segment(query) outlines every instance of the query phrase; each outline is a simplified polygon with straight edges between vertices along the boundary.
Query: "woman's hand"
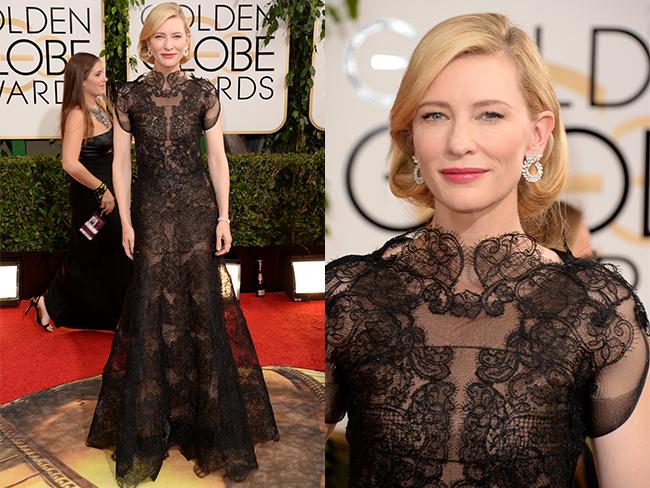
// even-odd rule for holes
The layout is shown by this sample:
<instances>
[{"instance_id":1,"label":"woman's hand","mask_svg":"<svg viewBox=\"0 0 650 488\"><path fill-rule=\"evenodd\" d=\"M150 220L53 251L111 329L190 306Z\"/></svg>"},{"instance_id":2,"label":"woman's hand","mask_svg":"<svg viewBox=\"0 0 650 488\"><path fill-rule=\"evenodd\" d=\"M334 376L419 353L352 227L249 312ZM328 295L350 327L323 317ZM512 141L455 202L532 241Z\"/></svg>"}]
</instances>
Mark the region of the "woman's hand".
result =
<instances>
[{"instance_id":1,"label":"woman's hand","mask_svg":"<svg viewBox=\"0 0 650 488\"><path fill-rule=\"evenodd\" d=\"M115 206L115 199L113 195L110 190L106 190L103 195L100 203L100 207L103 212L109 215L113 210Z\"/></svg>"},{"instance_id":2,"label":"woman's hand","mask_svg":"<svg viewBox=\"0 0 650 488\"><path fill-rule=\"evenodd\" d=\"M134 231L133 227L129 225L125 227L123 224L122 229L122 244L126 254L133 261L134 243L135 238Z\"/></svg>"},{"instance_id":3,"label":"woman's hand","mask_svg":"<svg viewBox=\"0 0 650 488\"><path fill-rule=\"evenodd\" d=\"M232 239L230 231L230 224L226 221L218 221L216 229L216 250L215 255L220 256L225 254L229 251L231 247Z\"/></svg>"}]
</instances>

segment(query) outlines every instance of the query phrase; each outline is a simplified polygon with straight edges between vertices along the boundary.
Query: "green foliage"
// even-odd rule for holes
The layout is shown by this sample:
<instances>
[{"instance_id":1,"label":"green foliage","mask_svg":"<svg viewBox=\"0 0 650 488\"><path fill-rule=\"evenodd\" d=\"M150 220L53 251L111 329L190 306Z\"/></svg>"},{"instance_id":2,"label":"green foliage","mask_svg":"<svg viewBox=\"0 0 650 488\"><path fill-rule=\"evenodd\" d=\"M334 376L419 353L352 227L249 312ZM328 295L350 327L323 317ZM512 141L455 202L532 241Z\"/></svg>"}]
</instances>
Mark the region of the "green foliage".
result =
<instances>
[{"instance_id":1,"label":"green foliage","mask_svg":"<svg viewBox=\"0 0 650 488\"><path fill-rule=\"evenodd\" d=\"M345 12L343 15L340 11L340 9L335 6L327 4L326 10L327 16L332 18L335 22L340 23L344 20L344 15L346 15L352 19L356 19L358 15L359 4L360 0L345 0L344 4L345 6Z\"/></svg>"},{"instance_id":2,"label":"green foliage","mask_svg":"<svg viewBox=\"0 0 650 488\"><path fill-rule=\"evenodd\" d=\"M309 97L313 82L314 69L311 64L313 48L313 28L319 20L321 40L325 34L324 14L325 8L323 0L273 0L265 20L267 42L276 31L283 20L288 24L290 36L290 52L289 69L285 79L288 92L287 120L282 129L267 138L272 150L280 152L302 151L311 152L324 147L324 133L313 126L309 119Z\"/></svg>"},{"instance_id":3,"label":"green foliage","mask_svg":"<svg viewBox=\"0 0 650 488\"><path fill-rule=\"evenodd\" d=\"M231 181L230 200L232 235L237 246L262 246L289 243L296 243L305 245L320 244L324 241L324 150L311 154L250 153L229 155ZM0 252L52 251L67 248L70 235L70 210L68 200L68 179L57 158L46 156L0 157Z\"/></svg>"},{"instance_id":4,"label":"green foliage","mask_svg":"<svg viewBox=\"0 0 650 488\"><path fill-rule=\"evenodd\" d=\"M114 91L121 83L126 81L127 73L126 53L127 49L130 45L130 40L128 36L129 26L129 5L144 5L144 0L104 0L105 47L99 55L105 58L106 68L106 74L109 80L110 88L110 93L114 93ZM133 66L136 62L136 56L130 56L129 63Z\"/></svg>"},{"instance_id":5,"label":"green foliage","mask_svg":"<svg viewBox=\"0 0 650 488\"><path fill-rule=\"evenodd\" d=\"M70 222L67 175L61 169L59 161L50 156L12 156L0 158L0 251L11 251L53 250L62 247L69 240Z\"/></svg>"},{"instance_id":6,"label":"green foliage","mask_svg":"<svg viewBox=\"0 0 650 488\"><path fill-rule=\"evenodd\" d=\"M230 203L233 237L237 246L262 246L288 243L311 244L320 244L324 242L324 199L325 189L324 168L325 162L324 149L313 154L291 153L250 153L229 155L231 181L230 188Z\"/></svg>"}]
</instances>

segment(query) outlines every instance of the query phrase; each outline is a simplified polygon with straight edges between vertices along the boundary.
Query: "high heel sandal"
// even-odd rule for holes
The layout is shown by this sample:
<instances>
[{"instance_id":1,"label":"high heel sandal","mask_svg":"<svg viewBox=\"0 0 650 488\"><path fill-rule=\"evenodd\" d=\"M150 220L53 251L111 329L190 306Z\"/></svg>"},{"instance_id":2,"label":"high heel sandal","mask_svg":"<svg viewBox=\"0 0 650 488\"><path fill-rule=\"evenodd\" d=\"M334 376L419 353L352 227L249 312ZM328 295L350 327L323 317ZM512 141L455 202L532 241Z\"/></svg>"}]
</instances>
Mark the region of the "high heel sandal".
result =
<instances>
[{"instance_id":1,"label":"high heel sandal","mask_svg":"<svg viewBox=\"0 0 650 488\"><path fill-rule=\"evenodd\" d=\"M27 308L24 313L25 316L33 306L35 309L36 323L45 330L53 333L54 329L50 323L44 325L40 322L42 317L38 306L38 302L42 296L40 296L30 298L30 302Z\"/></svg>"}]
</instances>

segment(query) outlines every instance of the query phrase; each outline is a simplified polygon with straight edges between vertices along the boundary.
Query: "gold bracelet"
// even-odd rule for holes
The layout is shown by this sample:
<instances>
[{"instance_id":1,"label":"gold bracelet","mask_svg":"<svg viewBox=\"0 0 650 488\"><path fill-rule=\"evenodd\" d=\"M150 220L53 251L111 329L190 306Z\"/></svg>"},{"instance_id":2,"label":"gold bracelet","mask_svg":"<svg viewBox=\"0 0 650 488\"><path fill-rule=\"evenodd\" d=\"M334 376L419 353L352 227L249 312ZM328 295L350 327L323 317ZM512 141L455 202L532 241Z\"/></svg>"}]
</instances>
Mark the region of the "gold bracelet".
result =
<instances>
[{"instance_id":1,"label":"gold bracelet","mask_svg":"<svg viewBox=\"0 0 650 488\"><path fill-rule=\"evenodd\" d=\"M99 187L94 190L94 194L98 202L101 203L102 198L106 191L108 191L108 188L104 182L102 182Z\"/></svg>"}]
</instances>

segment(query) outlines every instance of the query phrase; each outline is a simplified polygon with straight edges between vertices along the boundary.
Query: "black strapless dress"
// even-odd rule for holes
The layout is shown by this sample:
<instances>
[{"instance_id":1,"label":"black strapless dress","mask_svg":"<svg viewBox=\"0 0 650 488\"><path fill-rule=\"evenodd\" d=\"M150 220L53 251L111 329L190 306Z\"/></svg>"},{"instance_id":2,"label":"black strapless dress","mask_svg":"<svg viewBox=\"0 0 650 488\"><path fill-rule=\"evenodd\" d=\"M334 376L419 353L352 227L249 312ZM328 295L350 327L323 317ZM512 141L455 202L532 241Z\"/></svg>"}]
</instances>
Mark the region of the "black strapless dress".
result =
<instances>
[{"instance_id":1,"label":"black strapless dress","mask_svg":"<svg viewBox=\"0 0 650 488\"><path fill-rule=\"evenodd\" d=\"M122 248L120 220L117 205L114 211L105 216L106 224L91 242L78 229L100 208L92 191L70 177L69 195L72 213L70 249L44 296L48 313L56 326L85 329L115 329L120 315L126 290L130 280L132 265ZM113 149L112 141L113 129L85 141L81 148L79 160L91 173L105 183L113 194L112 171Z\"/></svg>"}]
</instances>

